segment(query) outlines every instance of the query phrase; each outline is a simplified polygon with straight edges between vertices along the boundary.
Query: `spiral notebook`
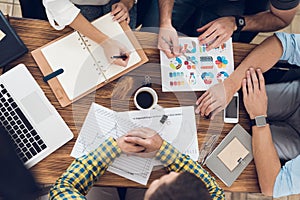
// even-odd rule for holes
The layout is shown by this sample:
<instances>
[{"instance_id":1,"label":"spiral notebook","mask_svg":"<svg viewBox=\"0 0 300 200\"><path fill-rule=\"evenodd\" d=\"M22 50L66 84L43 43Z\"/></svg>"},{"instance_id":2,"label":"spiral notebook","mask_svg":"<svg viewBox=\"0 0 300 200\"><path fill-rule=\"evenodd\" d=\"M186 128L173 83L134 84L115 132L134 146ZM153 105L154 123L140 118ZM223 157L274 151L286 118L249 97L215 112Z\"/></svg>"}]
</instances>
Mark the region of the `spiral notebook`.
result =
<instances>
[{"instance_id":1,"label":"spiral notebook","mask_svg":"<svg viewBox=\"0 0 300 200\"><path fill-rule=\"evenodd\" d=\"M76 31L68 35L53 41L38 49L33 51L32 54L44 76L56 76L47 81L49 84L62 107L64 107L93 91L118 78L123 75L148 61L148 59L126 22L120 24L117 22L112 20L112 16L108 14L96 20L92 24L107 35L124 45L130 53L130 58L127 66L125 68L108 62L101 46L83 35Z\"/></svg>"}]
</instances>

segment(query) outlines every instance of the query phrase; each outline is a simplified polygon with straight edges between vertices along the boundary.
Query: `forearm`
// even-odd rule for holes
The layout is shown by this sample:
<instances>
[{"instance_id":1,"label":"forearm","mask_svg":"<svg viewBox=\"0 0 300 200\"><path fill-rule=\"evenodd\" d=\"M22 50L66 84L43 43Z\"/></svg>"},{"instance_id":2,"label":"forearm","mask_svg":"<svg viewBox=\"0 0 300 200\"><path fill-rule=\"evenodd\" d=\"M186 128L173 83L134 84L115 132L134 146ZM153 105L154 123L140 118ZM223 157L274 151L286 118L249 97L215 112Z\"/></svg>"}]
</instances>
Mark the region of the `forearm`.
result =
<instances>
[{"instance_id":1,"label":"forearm","mask_svg":"<svg viewBox=\"0 0 300 200\"><path fill-rule=\"evenodd\" d=\"M269 11L262 12L251 16L245 16L246 25L243 29L243 31L250 31L265 32L276 31L281 29L289 25L293 19L297 11L297 7L290 10L278 10L271 6L271 10Z\"/></svg>"},{"instance_id":2,"label":"forearm","mask_svg":"<svg viewBox=\"0 0 300 200\"><path fill-rule=\"evenodd\" d=\"M121 152L120 148L117 146L117 142L112 139L114 138L109 138L104 142L94 151L73 161L73 162L62 176L59 178L51 189L49 195L49 199L64 199L75 195L77 199L85 199L84 196L97 180L99 176L103 175L109 165L113 162L115 158L119 156Z\"/></svg>"},{"instance_id":3,"label":"forearm","mask_svg":"<svg viewBox=\"0 0 300 200\"><path fill-rule=\"evenodd\" d=\"M134 0L120 0L121 4L122 3L127 7L128 11L132 8L134 4Z\"/></svg>"},{"instance_id":4,"label":"forearm","mask_svg":"<svg viewBox=\"0 0 300 200\"><path fill-rule=\"evenodd\" d=\"M79 32L85 36L89 38L95 42L99 44L100 44L104 41L109 38L108 36L103 33L90 23L80 12L70 25L73 29Z\"/></svg>"},{"instance_id":5,"label":"forearm","mask_svg":"<svg viewBox=\"0 0 300 200\"><path fill-rule=\"evenodd\" d=\"M247 57L246 57L229 77L224 82L224 84L230 86L228 87L232 88L233 92L234 93L240 89L242 80L245 78L246 71L251 67L255 69L259 68L264 72L268 71L269 69L273 67L275 63L279 60L283 52L283 48L280 41L279 40L276 36L271 36L249 53Z\"/></svg>"},{"instance_id":6,"label":"forearm","mask_svg":"<svg viewBox=\"0 0 300 200\"><path fill-rule=\"evenodd\" d=\"M258 127L254 126L252 129L253 134L252 139L252 146L254 158L255 163L258 176L259 183L262 193L271 197L273 193L274 184L281 167L280 161L272 140L272 137L269 125L263 127Z\"/></svg>"},{"instance_id":7,"label":"forearm","mask_svg":"<svg viewBox=\"0 0 300 200\"><path fill-rule=\"evenodd\" d=\"M160 19L160 26L168 26L172 24L172 13L174 2L174 0L159 0Z\"/></svg>"}]
</instances>

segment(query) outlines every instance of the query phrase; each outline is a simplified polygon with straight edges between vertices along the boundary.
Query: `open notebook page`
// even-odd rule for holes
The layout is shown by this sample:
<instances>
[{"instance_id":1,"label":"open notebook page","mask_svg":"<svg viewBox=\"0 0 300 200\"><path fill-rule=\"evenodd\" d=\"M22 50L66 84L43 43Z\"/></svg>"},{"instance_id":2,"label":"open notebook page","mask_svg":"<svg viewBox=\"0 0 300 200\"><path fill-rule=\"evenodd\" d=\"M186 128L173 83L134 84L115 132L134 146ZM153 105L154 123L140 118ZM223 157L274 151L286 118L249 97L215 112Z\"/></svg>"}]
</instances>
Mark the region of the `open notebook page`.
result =
<instances>
[{"instance_id":1,"label":"open notebook page","mask_svg":"<svg viewBox=\"0 0 300 200\"><path fill-rule=\"evenodd\" d=\"M116 112L97 104L93 103L89 111L82 128L71 153L71 156L76 157L76 158L85 155L94 150L109 137L117 138L125 134L130 130L141 126L132 122L125 118L119 117ZM153 166L153 160L149 158L144 158L133 156L128 156L124 154L120 154L122 155L116 159L108 169L110 171L126 178L144 185L146 185L152 170Z\"/></svg>"},{"instance_id":2,"label":"open notebook page","mask_svg":"<svg viewBox=\"0 0 300 200\"><path fill-rule=\"evenodd\" d=\"M92 57L82 43L79 36L78 32L73 32L73 33L41 49L43 54L53 71L55 71L61 68L65 71L57 77L65 91L69 99L73 99L81 95L101 83L105 81L105 79L95 63ZM92 24L105 34L123 44L130 53L130 57L128 65L125 67L114 65L108 62L101 46L88 38L84 38L88 45L90 45L89 48L101 67L101 69L105 71L105 75L108 79L141 61L141 59L134 47L126 35L118 22L112 21L112 15L108 14L96 20Z\"/></svg>"}]
</instances>

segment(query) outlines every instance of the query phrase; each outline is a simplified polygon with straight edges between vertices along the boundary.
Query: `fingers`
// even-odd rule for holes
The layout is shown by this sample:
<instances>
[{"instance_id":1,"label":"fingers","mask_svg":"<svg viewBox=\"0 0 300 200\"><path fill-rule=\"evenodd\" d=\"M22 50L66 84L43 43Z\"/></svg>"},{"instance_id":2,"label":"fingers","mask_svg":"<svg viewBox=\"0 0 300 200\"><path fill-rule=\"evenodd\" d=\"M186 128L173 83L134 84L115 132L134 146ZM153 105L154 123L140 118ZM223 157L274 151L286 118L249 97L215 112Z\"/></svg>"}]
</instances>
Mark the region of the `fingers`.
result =
<instances>
[{"instance_id":1,"label":"fingers","mask_svg":"<svg viewBox=\"0 0 300 200\"><path fill-rule=\"evenodd\" d=\"M243 94L244 98L248 96L247 87L247 80L245 79L244 78L242 82L242 86Z\"/></svg>"},{"instance_id":2,"label":"fingers","mask_svg":"<svg viewBox=\"0 0 300 200\"><path fill-rule=\"evenodd\" d=\"M250 73L249 69L246 73L247 82L248 92L249 93L253 93L253 89Z\"/></svg>"},{"instance_id":3,"label":"fingers","mask_svg":"<svg viewBox=\"0 0 300 200\"><path fill-rule=\"evenodd\" d=\"M258 91L259 89L258 81L256 73L254 69L252 68L250 68L250 73L253 85L253 89L254 91Z\"/></svg>"},{"instance_id":4,"label":"fingers","mask_svg":"<svg viewBox=\"0 0 300 200\"><path fill-rule=\"evenodd\" d=\"M208 106L207 105L207 109L204 111L204 115L207 116L213 112L215 110L220 107L221 107L217 101L216 101L212 103Z\"/></svg>"},{"instance_id":5,"label":"fingers","mask_svg":"<svg viewBox=\"0 0 300 200\"><path fill-rule=\"evenodd\" d=\"M224 35L220 35L216 37L217 39L210 44L207 48L207 51L211 51L209 50L216 48L220 46L225 42L226 42L227 39L230 39L223 36Z\"/></svg>"},{"instance_id":6,"label":"fingers","mask_svg":"<svg viewBox=\"0 0 300 200\"><path fill-rule=\"evenodd\" d=\"M197 29L197 32L202 32L209 28L211 26L212 22L209 23ZM200 34L202 35L198 37L201 37L198 39L203 39L207 36L204 36L207 34Z\"/></svg>"},{"instance_id":7,"label":"fingers","mask_svg":"<svg viewBox=\"0 0 300 200\"><path fill-rule=\"evenodd\" d=\"M179 41L177 35L172 35L171 38L171 42L173 45L173 53L175 57L179 56L180 54L180 50Z\"/></svg>"},{"instance_id":8,"label":"fingers","mask_svg":"<svg viewBox=\"0 0 300 200\"><path fill-rule=\"evenodd\" d=\"M212 22L211 22L207 24L202 27L197 29L197 32L201 32L206 31L203 33L198 37L199 41L206 39L210 34L211 36L211 32L212 33L214 29L210 28L212 24Z\"/></svg>"},{"instance_id":9,"label":"fingers","mask_svg":"<svg viewBox=\"0 0 300 200\"><path fill-rule=\"evenodd\" d=\"M116 58L113 62L113 64L114 64L125 67L127 66L129 59L128 57L126 60L124 60L120 58L117 59Z\"/></svg>"},{"instance_id":10,"label":"fingers","mask_svg":"<svg viewBox=\"0 0 300 200\"><path fill-rule=\"evenodd\" d=\"M138 146L134 144L130 144L132 145L128 145L126 148L126 152L127 151L131 153L136 153L143 152L145 149L146 148L142 146Z\"/></svg>"},{"instance_id":11,"label":"fingers","mask_svg":"<svg viewBox=\"0 0 300 200\"><path fill-rule=\"evenodd\" d=\"M265 82L261 69L258 69L256 70L258 75L259 81L260 90L263 92L265 92Z\"/></svg>"},{"instance_id":12,"label":"fingers","mask_svg":"<svg viewBox=\"0 0 300 200\"><path fill-rule=\"evenodd\" d=\"M164 49L162 50L169 59L172 58L176 57L171 51L170 49Z\"/></svg>"},{"instance_id":13,"label":"fingers","mask_svg":"<svg viewBox=\"0 0 300 200\"><path fill-rule=\"evenodd\" d=\"M206 104L207 106L207 102L211 101L211 96L209 92L207 90L207 95L205 95L205 96L202 100L201 98L201 102L198 102L201 104L197 107L196 112L197 113L199 113L199 111L202 115L201 110L205 109L207 108L203 108Z\"/></svg>"},{"instance_id":14,"label":"fingers","mask_svg":"<svg viewBox=\"0 0 300 200\"><path fill-rule=\"evenodd\" d=\"M122 56L123 56L127 57L125 59L123 58L117 58L113 60L113 63L120 66L126 67L129 61L130 55L126 48L122 46L120 48L120 53L118 53Z\"/></svg>"},{"instance_id":15,"label":"fingers","mask_svg":"<svg viewBox=\"0 0 300 200\"><path fill-rule=\"evenodd\" d=\"M129 18L128 20L129 16L128 11L126 7L121 3L117 3L113 5L112 4L112 9L111 13L114 17L113 18L114 21L116 21L120 22L126 20L128 24L130 20Z\"/></svg>"},{"instance_id":16,"label":"fingers","mask_svg":"<svg viewBox=\"0 0 300 200\"><path fill-rule=\"evenodd\" d=\"M137 137L131 136L126 136L124 139L125 141L129 143L136 144L143 147L143 148L147 147L148 143L147 141L142 138L141 139L138 135Z\"/></svg>"},{"instance_id":17,"label":"fingers","mask_svg":"<svg viewBox=\"0 0 300 200\"><path fill-rule=\"evenodd\" d=\"M144 128L140 128L134 129L128 132L126 135L127 136L139 137L143 139L151 137L157 134L155 131L149 128L143 127Z\"/></svg>"},{"instance_id":18,"label":"fingers","mask_svg":"<svg viewBox=\"0 0 300 200\"><path fill-rule=\"evenodd\" d=\"M201 104L199 103L202 102L202 101L209 93L207 90L203 95L199 96L201 97L197 99L199 100L196 101L196 105L197 105Z\"/></svg>"}]
</instances>

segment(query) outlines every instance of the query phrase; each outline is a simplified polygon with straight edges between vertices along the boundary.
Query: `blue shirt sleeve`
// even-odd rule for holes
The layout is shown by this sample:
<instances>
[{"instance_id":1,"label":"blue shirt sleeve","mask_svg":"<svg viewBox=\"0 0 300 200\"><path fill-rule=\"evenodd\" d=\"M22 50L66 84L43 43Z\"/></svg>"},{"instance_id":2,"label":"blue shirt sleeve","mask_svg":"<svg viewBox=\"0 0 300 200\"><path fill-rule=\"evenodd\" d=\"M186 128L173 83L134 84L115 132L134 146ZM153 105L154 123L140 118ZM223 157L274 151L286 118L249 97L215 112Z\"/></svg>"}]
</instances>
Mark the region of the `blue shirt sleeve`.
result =
<instances>
[{"instance_id":1,"label":"blue shirt sleeve","mask_svg":"<svg viewBox=\"0 0 300 200\"><path fill-rule=\"evenodd\" d=\"M282 60L287 61L288 63L300 66L300 34L293 34L278 32L274 34L277 36L277 37L281 42L283 49L283 53L281 58L279 59Z\"/></svg>"},{"instance_id":2,"label":"blue shirt sleeve","mask_svg":"<svg viewBox=\"0 0 300 200\"><path fill-rule=\"evenodd\" d=\"M275 182L273 190L273 197L277 198L280 197L295 194L299 194L300 192L300 155L297 156L297 157L289 161L283 166L278 175Z\"/></svg>"}]
</instances>

